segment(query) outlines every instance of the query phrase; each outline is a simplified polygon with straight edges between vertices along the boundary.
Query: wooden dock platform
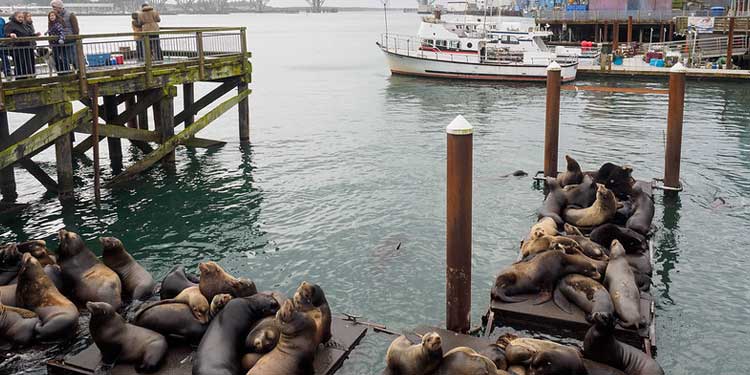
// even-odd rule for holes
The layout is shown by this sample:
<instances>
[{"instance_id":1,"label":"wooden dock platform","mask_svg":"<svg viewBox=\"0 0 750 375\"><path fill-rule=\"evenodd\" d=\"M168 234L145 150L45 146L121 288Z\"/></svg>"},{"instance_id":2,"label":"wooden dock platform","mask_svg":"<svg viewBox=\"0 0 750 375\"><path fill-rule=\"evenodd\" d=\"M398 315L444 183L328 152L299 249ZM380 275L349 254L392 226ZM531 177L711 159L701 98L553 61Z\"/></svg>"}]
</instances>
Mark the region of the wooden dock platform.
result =
<instances>
[{"instance_id":1,"label":"wooden dock platform","mask_svg":"<svg viewBox=\"0 0 750 375\"><path fill-rule=\"evenodd\" d=\"M660 68L651 66L637 67L612 65L611 68L602 69L598 66L578 66L577 77L616 77L621 78L625 77L630 78L649 78L658 77L666 80L669 76L670 68ZM705 69L688 68L686 75L687 79L696 80L710 80L746 82L750 80L750 70Z\"/></svg>"},{"instance_id":2,"label":"wooden dock platform","mask_svg":"<svg viewBox=\"0 0 750 375\"><path fill-rule=\"evenodd\" d=\"M247 50L245 28L169 28L159 32L143 33L124 33L70 36L65 45L50 44L50 38L1 39L0 56L6 56L4 75L0 85L0 191L3 203L14 203L17 199L14 168L24 168L50 191L57 193L63 199L73 197L73 157L82 157L92 148L95 178L98 183L98 140L106 139L114 178L106 183L111 187L127 181L160 161L167 166L174 163L174 149L180 145L191 147L214 147L225 143L195 137L196 133L236 105L239 111L239 137L241 142L249 142L249 128L248 85L251 80L250 54ZM54 145L56 152L57 180L51 177L32 160L35 155ZM127 139L146 155L131 166L123 166L121 139ZM22 43L37 42L35 49L45 48L64 61L45 65ZM8 112L29 113L35 115L11 133L8 121ZM200 99L194 99L194 85L197 81L213 83L217 86ZM212 108L196 120L197 114L234 89L238 94ZM178 85L181 89L184 108L180 113L174 114L174 101L178 94ZM74 113L72 103L81 102L86 107ZM148 109L153 111L154 126L149 126ZM76 144L74 133L84 134ZM182 124L184 129L175 131Z\"/></svg>"},{"instance_id":3,"label":"wooden dock platform","mask_svg":"<svg viewBox=\"0 0 750 375\"><path fill-rule=\"evenodd\" d=\"M366 333L367 327L334 316L332 320L332 342L325 347L321 346L316 354L314 363L315 375L332 375L339 369L350 353L359 343ZM47 372L51 375L93 375L100 365L101 355L96 345L92 345L77 354L60 360L51 360L47 362ZM192 371L192 359L193 349L183 344L172 345L174 342L170 341L170 349L163 365L154 375L189 375ZM132 364L115 365L110 371L110 375L133 375L137 374Z\"/></svg>"}]
</instances>

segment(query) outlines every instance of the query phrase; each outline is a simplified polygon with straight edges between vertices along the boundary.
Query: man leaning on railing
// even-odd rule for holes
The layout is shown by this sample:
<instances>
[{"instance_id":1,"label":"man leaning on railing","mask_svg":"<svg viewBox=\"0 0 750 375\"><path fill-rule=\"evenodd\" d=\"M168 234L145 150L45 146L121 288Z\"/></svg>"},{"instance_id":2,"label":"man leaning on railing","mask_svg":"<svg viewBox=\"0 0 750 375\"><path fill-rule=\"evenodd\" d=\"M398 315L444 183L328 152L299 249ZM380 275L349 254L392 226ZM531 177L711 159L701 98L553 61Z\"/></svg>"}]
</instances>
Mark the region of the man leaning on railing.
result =
<instances>
[{"instance_id":1,"label":"man leaning on railing","mask_svg":"<svg viewBox=\"0 0 750 375\"><path fill-rule=\"evenodd\" d=\"M70 73L72 70L71 65L78 68L75 44L75 40L66 38L64 44L53 46L53 53L55 57L55 63L58 74ZM60 0L52 0L50 5L55 13L62 19L64 27L64 34L66 37L72 35L78 35L80 31L76 15L72 12L64 8L64 3Z\"/></svg>"}]
</instances>

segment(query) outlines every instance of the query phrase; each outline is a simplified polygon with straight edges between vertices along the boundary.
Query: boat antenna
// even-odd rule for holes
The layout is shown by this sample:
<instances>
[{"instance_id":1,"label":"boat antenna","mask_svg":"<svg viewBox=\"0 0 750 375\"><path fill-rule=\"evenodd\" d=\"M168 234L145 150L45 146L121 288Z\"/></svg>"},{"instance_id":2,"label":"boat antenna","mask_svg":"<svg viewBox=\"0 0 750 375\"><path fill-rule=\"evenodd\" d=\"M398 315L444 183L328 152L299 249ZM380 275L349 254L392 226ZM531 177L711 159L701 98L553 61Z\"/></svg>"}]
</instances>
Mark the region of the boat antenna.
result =
<instances>
[{"instance_id":1,"label":"boat antenna","mask_svg":"<svg viewBox=\"0 0 750 375\"><path fill-rule=\"evenodd\" d=\"M388 46L387 47L388 42L388 27L387 10L387 6L388 0L381 0L382 4L383 2L384 10L385 30L385 39L386 49Z\"/></svg>"}]
</instances>

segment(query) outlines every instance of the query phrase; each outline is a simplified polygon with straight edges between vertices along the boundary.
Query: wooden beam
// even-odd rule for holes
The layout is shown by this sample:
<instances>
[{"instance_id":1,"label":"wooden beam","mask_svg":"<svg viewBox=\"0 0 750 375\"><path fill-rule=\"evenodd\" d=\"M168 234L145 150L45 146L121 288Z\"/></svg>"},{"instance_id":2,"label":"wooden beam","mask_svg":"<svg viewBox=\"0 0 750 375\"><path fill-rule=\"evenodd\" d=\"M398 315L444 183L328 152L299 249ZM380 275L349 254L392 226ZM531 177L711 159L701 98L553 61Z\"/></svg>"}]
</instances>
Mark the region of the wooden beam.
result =
<instances>
[{"instance_id":1,"label":"wooden beam","mask_svg":"<svg viewBox=\"0 0 750 375\"><path fill-rule=\"evenodd\" d=\"M191 109L194 104L194 83L183 83L183 110L189 110L189 115L187 115L184 121L185 126L188 126L194 122L195 118L195 113ZM175 121L175 126L179 126L180 122Z\"/></svg>"},{"instance_id":2,"label":"wooden beam","mask_svg":"<svg viewBox=\"0 0 750 375\"><path fill-rule=\"evenodd\" d=\"M172 95L165 95L162 99L153 106L155 129L160 135L159 143L163 143L174 135L174 100ZM175 163L175 158L174 149L161 158L164 163Z\"/></svg>"},{"instance_id":3,"label":"wooden beam","mask_svg":"<svg viewBox=\"0 0 750 375\"><path fill-rule=\"evenodd\" d=\"M175 116L174 122L176 126L186 121L188 117L196 115L201 110L209 105L236 87L240 81L239 77L235 77L225 81L219 86L215 88L193 104L190 108L185 108Z\"/></svg>"},{"instance_id":4,"label":"wooden beam","mask_svg":"<svg viewBox=\"0 0 750 375\"><path fill-rule=\"evenodd\" d=\"M49 191L54 193L58 193L60 189L56 181L49 176L39 165L34 162L29 158L24 158L19 161L19 165L22 167L34 177Z\"/></svg>"},{"instance_id":5,"label":"wooden beam","mask_svg":"<svg viewBox=\"0 0 750 375\"><path fill-rule=\"evenodd\" d=\"M130 128L119 125L105 124L99 123L99 133L100 137L116 138L121 139L127 139L132 141L157 142L160 140L160 136L157 132ZM83 123L74 130L77 132L87 134L93 134L92 123Z\"/></svg>"},{"instance_id":6,"label":"wooden beam","mask_svg":"<svg viewBox=\"0 0 750 375\"><path fill-rule=\"evenodd\" d=\"M0 152L0 169L5 168L15 163L25 157L30 157L52 145L60 137L69 133L83 122L91 121L91 114L90 109L86 108L76 112L72 115L61 119L51 124L46 128L23 140L1 151Z\"/></svg>"},{"instance_id":7,"label":"wooden beam","mask_svg":"<svg viewBox=\"0 0 750 375\"><path fill-rule=\"evenodd\" d=\"M1 139L0 140L0 150L4 149L15 143L16 143L32 135L33 134L49 122L55 115L60 115L56 112L58 106L52 105L46 106L30 119L10 135Z\"/></svg>"},{"instance_id":8,"label":"wooden beam","mask_svg":"<svg viewBox=\"0 0 750 375\"><path fill-rule=\"evenodd\" d=\"M135 105L116 116L112 119L106 122L112 124L124 125L130 120L146 110L155 103L159 101L165 95L164 90L160 89L151 90L144 95L139 94L137 102Z\"/></svg>"},{"instance_id":9,"label":"wooden beam","mask_svg":"<svg viewBox=\"0 0 750 375\"><path fill-rule=\"evenodd\" d=\"M84 98L80 98L79 101L80 102L84 105L92 109L93 109L93 105L91 99L86 97ZM104 105L99 105L99 109L98 110L101 117L105 112L105 110Z\"/></svg>"},{"instance_id":10,"label":"wooden beam","mask_svg":"<svg viewBox=\"0 0 750 375\"><path fill-rule=\"evenodd\" d=\"M185 140L183 144L187 147L200 148L209 148L220 147L226 145L226 142L208 139L193 137Z\"/></svg>"},{"instance_id":11,"label":"wooden beam","mask_svg":"<svg viewBox=\"0 0 750 375\"><path fill-rule=\"evenodd\" d=\"M85 152L89 150L93 146L93 142L94 136L90 136L85 139L73 147L73 154L76 156L84 156ZM99 141L103 140L105 138L100 136Z\"/></svg>"},{"instance_id":12,"label":"wooden beam","mask_svg":"<svg viewBox=\"0 0 750 375\"><path fill-rule=\"evenodd\" d=\"M122 145L120 138L107 137L107 141L110 161L111 166L115 171L119 171L123 168ZM104 117L105 121L111 124L117 124L111 121L118 117L117 99L113 96L104 96Z\"/></svg>"},{"instance_id":13,"label":"wooden beam","mask_svg":"<svg viewBox=\"0 0 750 375\"><path fill-rule=\"evenodd\" d=\"M184 130L168 139L153 152L146 156L141 160L137 162L122 173L111 180L107 185L112 186L118 185L131 179L140 173L148 169L165 156L174 150L176 146L186 141L241 101L250 94L250 90L246 90L220 104L206 114Z\"/></svg>"}]
</instances>

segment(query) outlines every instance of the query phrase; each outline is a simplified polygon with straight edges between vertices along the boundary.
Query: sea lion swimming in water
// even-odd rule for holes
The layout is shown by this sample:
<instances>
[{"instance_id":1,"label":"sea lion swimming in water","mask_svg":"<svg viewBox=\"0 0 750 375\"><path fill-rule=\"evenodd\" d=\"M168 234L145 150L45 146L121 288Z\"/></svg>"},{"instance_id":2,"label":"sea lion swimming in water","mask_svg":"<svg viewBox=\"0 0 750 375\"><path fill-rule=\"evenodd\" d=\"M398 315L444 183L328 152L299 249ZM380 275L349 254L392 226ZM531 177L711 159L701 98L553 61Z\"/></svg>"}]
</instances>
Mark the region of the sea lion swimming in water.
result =
<instances>
[{"instance_id":1,"label":"sea lion swimming in water","mask_svg":"<svg viewBox=\"0 0 750 375\"><path fill-rule=\"evenodd\" d=\"M640 350L617 340L614 334L616 322L612 314L595 314L592 318L593 324L589 329L586 334L584 342L584 357L588 359L608 365L620 370L630 375L636 374L641 375L663 375L664 371L655 360Z\"/></svg>"},{"instance_id":2,"label":"sea lion swimming in water","mask_svg":"<svg viewBox=\"0 0 750 375\"><path fill-rule=\"evenodd\" d=\"M509 303L526 301L527 297L513 297L513 295L543 292L550 295L544 296L536 303L542 303L551 298L551 293L555 284L560 277L572 273L577 273L598 279L601 277L593 263L586 257L576 250L568 250L564 251L547 251L536 256L529 261L516 263L502 271L497 277L491 292L491 298Z\"/></svg>"},{"instance_id":3,"label":"sea lion swimming in water","mask_svg":"<svg viewBox=\"0 0 750 375\"><path fill-rule=\"evenodd\" d=\"M236 278L226 272L215 262L211 261L199 264L200 277L199 286L201 292L209 301L213 300L215 295L224 293L232 295L234 297L247 297L257 293L257 289L255 285L251 280L244 278Z\"/></svg>"},{"instance_id":4,"label":"sea lion swimming in water","mask_svg":"<svg viewBox=\"0 0 750 375\"><path fill-rule=\"evenodd\" d=\"M0 341L7 341L14 345L24 346L32 342L35 334L35 328L39 322L38 316L33 312L28 310L6 305L0 302Z\"/></svg>"},{"instance_id":5,"label":"sea lion swimming in water","mask_svg":"<svg viewBox=\"0 0 750 375\"><path fill-rule=\"evenodd\" d=\"M569 208L564 211L564 217L566 222L578 227L594 227L605 223L614 217L617 210L617 201L613 193L603 185L598 185L597 190L597 198L593 205L589 207L579 209Z\"/></svg>"},{"instance_id":6,"label":"sea lion swimming in water","mask_svg":"<svg viewBox=\"0 0 750 375\"><path fill-rule=\"evenodd\" d=\"M407 337L403 335L396 338L390 345L386 354L386 362L387 366L395 375L402 374L424 375L431 374L439 367L443 357L442 341L438 333L434 332L430 332L422 336L422 342L417 344L412 343Z\"/></svg>"},{"instance_id":7,"label":"sea lion swimming in water","mask_svg":"<svg viewBox=\"0 0 750 375\"><path fill-rule=\"evenodd\" d=\"M580 308L586 315L586 320L590 319L590 315L597 312L610 314L614 312L614 307L609 293L605 287L598 282L588 277L576 274L570 274L559 280L553 295L554 302L560 309L572 315L570 303L571 302Z\"/></svg>"},{"instance_id":8,"label":"sea lion swimming in water","mask_svg":"<svg viewBox=\"0 0 750 375\"><path fill-rule=\"evenodd\" d=\"M625 256L625 250L617 240L613 240L611 248L611 256L605 274L604 284L609 292L616 312L621 321L622 327L633 327L637 329L641 323L640 304L640 294L631 268Z\"/></svg>"},{"instance_id":9,"label":"sea lion swimming in water","mask_svg":"<svg viewBox=\"0 0 750 375\"><path fill-rule=\"evenodd\" d=\"M568 185L580 184L583 179L583 173L580 166L577 161L570 156L565 154L566 163L567 161L566 171L562 173L557 175L557 181L562 188Z\"/></svg>"},{"instance_id":10,"label":"sea lion swimming in water","mask_svg":"<svg viewBox=\"0 0 750 375\"><path fill-rule=\"evenodd\" d=\"M119 309L122 303L121 294L122 286L119 276L112 270L101 262L86 246L82 238L75 233L61 229L58 233L60 243L57 251L59 264L61 268L64 281L71 285L73 295L79 303L92 302L105 302L111 305L115 310Z\"/></svg>"},{"instance_id":11,"label":"sea lion swimming in water","mask_svg":"<svg viewBox=\"0 0 750 375\"><path fill-rule=\"evenodd\" d=\"M161 283L161 287L159 293L161 299L170 299L175 297L186 288L193 286L198 286L199 282L199 278L195 275L187 273L183 265L175 265L164 278Z\"/></svg>"},{"instance_id":12,"label":"sea lion swimming in water","mask_svg":"<svg viewBox=\"0 0 750 375\"><path fill-rule=\"evenodd\" d=\"M102 237L99 239L103 249L102 258L103 263L115 272L120 277L124 294L135 300L144 300L152 295L156 284L151 274L143 267L129 254L120 240L114 237Z\"/></svg>"}]
</instances>

